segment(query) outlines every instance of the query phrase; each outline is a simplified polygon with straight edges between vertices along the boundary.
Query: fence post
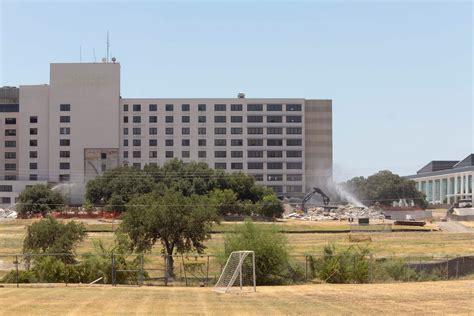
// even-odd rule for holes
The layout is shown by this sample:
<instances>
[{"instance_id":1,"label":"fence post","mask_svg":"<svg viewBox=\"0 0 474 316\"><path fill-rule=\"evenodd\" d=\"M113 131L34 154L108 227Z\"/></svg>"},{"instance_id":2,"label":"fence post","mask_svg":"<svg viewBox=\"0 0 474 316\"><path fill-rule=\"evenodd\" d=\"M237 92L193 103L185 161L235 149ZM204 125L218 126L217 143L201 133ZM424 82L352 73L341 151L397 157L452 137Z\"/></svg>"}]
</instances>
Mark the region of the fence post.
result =
<instances>
[{"instance_id":1,"label":"fence post","mask_svg":"<svg viewBox=\"0 0 474 316\"><path fill-rule=\"evenodd\" d=\"M19 277L18 262L18 255L15 256L16 273L16 277L17 289L19 286Z\"/></svg>"},{"instance_id":2,"label":"fence post","mask_svg":"<svg viewBox=\"0 0 474 316\"><path fill-rule=\"evenodd\" d=\"M115 259L114 254L112 251L111 258L111 270L112 286L116 286L115 275Z\"/></svg>"},{"instance_id":3,"label":"fence post","mask_svg":"<svg viewBox=\"0 0 474 316\"><path fill-rule=\"evenodd\" d=\"M307 282L308 278L308 257L306 253L305 255L305 279Z\"/></svg>"},{"instance_id":4,"label":"fence post","mask_svg":"<svg viewBox=\"0 0 474 316\"><path fill-rule=\"evenodd\" d=\"M143 286L144 280L144 255L142 251L140 258L140 277L141 281L140 286Z\"/></svg>"},{"instance_id":5,"label":"fence post","mask_svg":"<svg viewBox=\"0 0 474 316\"><path fill-rule=\"evenodd\" d=\"M368 269L369 275L369 283L372 283L372 277L373 261L373 254L370 254L369 261Z\"/></svg>"},{"instance_id":6,"label":"fence post","mask_svg":"<svg viewBox=\"0 0 474 316\"><path fill-rule=\"evenodd\" d=\"M184 260L184 255L182 255L182 259L183 271L184 274L186 287L188 286L188 282L187 277L186 268Z\"/></svg>"},{"instance_id":7,"label":"fence post","mask_svg":"<svg viewBox=\"0 0 474 316\"><path fill-rule=\"evenodd\" d=\"M450 279L449 278L449 255L446 255L446 280Z\"/></svg>"},{"instance_id":8,"label":"fence post","mask_svg":"<svg viewBox=\"0 0 474 316\"><path fill-rule=\"evenodd\" d=\"M209 278L209 255L207 255L207 265L206 276L206 280L205 285L208 286Z\"/></svg>"}]
</instances>

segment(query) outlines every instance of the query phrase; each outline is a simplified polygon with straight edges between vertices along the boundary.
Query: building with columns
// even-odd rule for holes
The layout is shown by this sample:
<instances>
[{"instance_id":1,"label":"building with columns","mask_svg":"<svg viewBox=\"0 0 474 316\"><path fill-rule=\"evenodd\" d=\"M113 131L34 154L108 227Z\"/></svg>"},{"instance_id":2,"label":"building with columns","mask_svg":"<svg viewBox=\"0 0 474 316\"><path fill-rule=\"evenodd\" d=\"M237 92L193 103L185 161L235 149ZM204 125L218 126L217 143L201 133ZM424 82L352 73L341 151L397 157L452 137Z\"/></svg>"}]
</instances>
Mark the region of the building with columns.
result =
<instances>
[{"instance_id":1,"label":"building with columns","mask_svg":"<svg viewBox=\"0 0 474 316\"><path fill-rule=\"evenodd\" d=\"M406 177L416 182L418 190L426 194L429 203L438 204L436 203L450 204L458 201L462 199L473 199L474 175L474 154L471 154L462 160L444 161L432 161L418 171L416 175Z\"/></svg>"}]
</instances>

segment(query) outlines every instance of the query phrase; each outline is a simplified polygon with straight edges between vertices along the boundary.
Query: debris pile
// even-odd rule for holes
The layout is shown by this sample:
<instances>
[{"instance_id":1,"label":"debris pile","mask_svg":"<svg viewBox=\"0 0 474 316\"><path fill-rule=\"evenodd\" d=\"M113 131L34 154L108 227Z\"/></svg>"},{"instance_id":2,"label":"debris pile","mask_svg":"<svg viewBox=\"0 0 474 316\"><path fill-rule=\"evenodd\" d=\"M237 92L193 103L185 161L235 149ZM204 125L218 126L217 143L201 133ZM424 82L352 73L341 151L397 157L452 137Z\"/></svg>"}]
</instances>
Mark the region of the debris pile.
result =
<instances>
[{"instance_id":1,"label":"debris pile","mask_svg":"<svg viewBox=\"0 0 474 316\"><path fill-rule=\"evenodd\" d=\"M386 217L380 211L372 208L363 207L359 207L348 204L349 205L339 205L334 207L328 208L323 207L309 208L307 214L299 214L295 212L287 215L286 218L293 218L305 220L316 221L346 220L353 219L363 218L378 219L383 219Z\"/></svg>"},{"instance_id":2,"label":"debris pile","mask_svg":"<svg viewBox=\"0 0 474 316\"><path fill-rule=\"evenodd\" d=\"M0 208L0 218L17 218L17 212L13 211L15 210L4 209Z\"/></svg>"}]
</instances>

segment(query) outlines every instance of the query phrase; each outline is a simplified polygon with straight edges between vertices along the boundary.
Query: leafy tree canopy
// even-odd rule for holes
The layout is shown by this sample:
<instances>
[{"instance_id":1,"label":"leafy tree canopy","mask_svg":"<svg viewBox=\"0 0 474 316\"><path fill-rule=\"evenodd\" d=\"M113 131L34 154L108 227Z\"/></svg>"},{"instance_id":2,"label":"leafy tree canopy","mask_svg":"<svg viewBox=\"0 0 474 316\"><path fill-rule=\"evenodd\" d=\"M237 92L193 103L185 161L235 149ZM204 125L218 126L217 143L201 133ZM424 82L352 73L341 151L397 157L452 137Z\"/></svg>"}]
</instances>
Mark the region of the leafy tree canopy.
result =
<instances>
[{"instance_id":1,"label":"leafy tree canopy","mask_svg":"<svg viewBox=\"0 0 474 316\"><path fill-rule=\"evenodd\" d=\"M64 199L62 195L58 192L51 190L45 185L32 185L34 186L27 187L24 191L20 193L17 204L16 209L19 214L26 215L30 215L40 213L44 215L50 211L53 210L62 208L64 204Z\"/></svg>"}]
</instances>

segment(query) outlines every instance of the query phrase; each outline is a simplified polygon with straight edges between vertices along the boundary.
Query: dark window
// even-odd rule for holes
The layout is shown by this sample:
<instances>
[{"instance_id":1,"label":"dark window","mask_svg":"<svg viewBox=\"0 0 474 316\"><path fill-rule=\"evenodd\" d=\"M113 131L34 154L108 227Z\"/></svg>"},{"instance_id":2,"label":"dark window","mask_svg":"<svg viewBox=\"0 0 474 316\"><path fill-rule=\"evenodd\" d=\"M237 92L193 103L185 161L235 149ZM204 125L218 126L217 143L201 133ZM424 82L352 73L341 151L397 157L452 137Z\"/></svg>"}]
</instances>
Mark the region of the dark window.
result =
<instances>
[{"instance_id":1,"label":"dark window","mask_svg":"<svg viewBox=\"0 0 474 316\"><path fill-rule=\"evenodd\" d=\"M248 146L263 146L263 139L248 139L247 142L248 142Z\"/></svg>"},{"instance_id":2,"label":"dark window","mask_svg":"<svg viewBox=\"0 0 474 316\"><path fill-rule=\"evenodd\" d=\"M248 158L262 158L263 156L263 151L248 151Z\"/></svg>"},{"instance_id":3,"label":"dark window","mask_svg":"<svg viewBox=\"0 0 474 316\"><path fill-rule=\"evenodd\" d=\"M128 151L124 151L123 154L123 158L128 158Z\"/></svg>"},{"instance_id":4,"label":"dark window","mask_svg":"<svg viewBox=\"0 0 474 316\"><path fill-rule=\"evenodd\" d=\"M14 191L12 189L12 185L0 185L0 192L10 192Z\"/></svg>"},{"instance_id":5,"label":"dark window","mask_svg":"<svg viewBox=\"0 0 474 316\"><path fill-rule=\"evenodd\" d=\"M268 128L267 129L267 134L283 134L283 130L282 128L270 127Z\"/></svg>"},{"instance_id":6,"label":"dark window","mask_svg":"<svg viewBox=\"0 0 474 316\"><path fill-rule=\"evenodd\" d=\"M198 146L206 146L206 139L199 139L198 142Z\"/></svg>"},{"instance_id":7,"label":"dark window","mask_svg":"<svg viewBox=\"0 0 474 316\"><path fill-rule=\"evenodd\" d=\"M243 146L243 140L241 139L231 139L231 146Z\"/></svg>"},{"instance_id":8,"label":"dark window","mask_svg":"<svg viewBox=\"0 0 474 316\"><path fill-rule=\"evenodd\" d=\"M189 111L190 109L190 105L188 104L182 104L182 111Z\"/></svg>"},{"instance_id":9,"label":"dark window","mask_svg":"<svg viewBox=\"0 0 474 316\"><path fill-rule=\"evenodd\" d=\"M182 116L182 123L189 123L190 121L190 117L188 116Z\"/></svg>"},{"instance_id":10,"label":"dark window","mask_svg":"<svg viewBox=\"0 0 474 316\"><path fill-rule=\"evenodd\" d=\"M243 163L231 163L231 169L243 169Z\"/></svg>"},{"instance_id":11,"label":"dark window","mask_svg":"<svg viewBox=\"0 0 474 316\"><path fill-rule=\"evenodd\" d=\"M5 159L16 159L16 152L5 152Z\"/></svg>"},{"instance_id":12,"label":"dark window","mask_svg":"<svg viewBox=\"0 0 474 316\"><path fill-rule=\"evenodd\" d=\"M5 170L12 171L12 170L16 170L16 164L14 163L6 163L5 166Z\"/></svg>"},{"instance_id":13,"label":"dark window","mask_svg":"<svg viewBox=\"0 0 474 316\"><path fill-rule=\"evenodd\" d=\"M283 169L283 163L279 162L268 162L267 165L267 169Z\"/></svg>"},{"instance_id":14,"label":"dark window","mask_svg":"<svg viewBox=\"0 0 474 316\"><path fill-rule=\"evenodd\" d=\"M181 154L182 158L190 158L190 151L182 151L182 156Z\"/></svg>"},{"instance_id":15,"label":"dark window","mask_svg":"<svg viewBox=\"0 0 474 316\"><path fill-rule=\"evenodd\" d=\"M283 143L282 139L267 139L267 146L282 146L283 144Z\"/></svg>"},{"instance_id":16,"label":"dark window","mask_svg":"<svg viewBox=\"0 0 474 316\"><path fill-rule=\"evenodd\" d=\"M198 158L206 158L206 151L198 151Z\"/></svg>"},{"instance_id":17,"label":"dark window","mask_svg":"<svg viewBox=\"0 0 474 316\"><path fill-rule=\"evenodd\" d=\"M231 122L234 123L239 123L243 122L243 117L241 116L231 116Z\"/></svg>"},{"instance_id":18,"label":"dark window","mask_svg":"<svg viewBox=\"0 0 474 316\"><path fill-rule=\"evenodd\" d=\"M165 118L165 122L168 123L173 123L174 119L174 117L172 116L166 116Z\"/></svg>"},{"instance_id":19,"label":"dark window","mask_svg":"<svg viewBox=\"0 0 474 316\"><path fill-rule=\"evenodd\" d=\"M248 104L247 107L247 111L263 111L263 105L261 104Z\"/></svg>"},{"instance_id":20,"label":"dark window","mask_svg":"<svg viewBox=\"0 0 474 316\"><path fill-rule=\"evenodd\" d=\"M128 135L129 131L128 128L123 128L123 133L124 135Z\"/></svg>"},{"instance_id":21,"label":"dark window","mask_svg":"<svg viewBox=\"0 0 474 316\"><path fill-rule=\"evenodd\" d=\"M150 116L149 119L149 123L157 123L157 116Z\"/></svg>"},{"instance_id":22,"label":"dark window","mask_svg":"<svg viewBox=\"0 0 474 316\"><path fill-rule=\"evenodd\" d=\"M206 111L206 104L198 104L198 111Z\"/></svg>"},{"instance_id":23,"label":"dark window","mask_svg":"<svg viewBox=\"0 0 474 316\"><path fill-rule=\"evenodd\" d=\"M227 144L226 139L215 139L215 146L226 146Z\"/></svg>"},{"instance_id":24,"label":"dark window","mask_svg":"<svg viewBox=\"0 0 474 316\"><path fill-rule=\"evenodd\" d=\"M190 146L190 140L188 139L182 139L182 146L186 146L184 147L189 146Z\"/></svg>"},{"instance_id":25,"label":"dark window","mask_svg":"<svg viewBox=\"0 0 474 316\"><path fill-rule=\"evenodd\" d=\"M263 163L261 162L248 162L247 168L250 169L263 169Z\"/></svg>"},{"instance_id":26,"label":"dark window","mask_svg":"<svg viewBox=\"0 0 474 316\"><path fill-rule=\"evenodd\" d=\"M59 168L59 169L64 170L69 170L70 168L70 163L66 162L61 162Z\"/></svg>"},{"instance_id":27,"label":"dark window","mask_svg":"<svg viewBox=\"0 0 474 316\"><path fill-rule=\"evenodd\" d=\"M215 128L214 130L214 134L226 134L226 128Z\"/></svg>"},{"instance_id":28,"label":"dark window","mask_svg":"<svg viewBox=\"0 0 474 316\"><path fill-rule=\"evenodd\" d=\"M226 104L215 104L214 107L214 111L226 111Z\"/></svg>"},{"instance_id":29,"label":"dark window","mask_svg":"<svg viewBox=\"0 0 474 316\"><path fill-rule=\"evenodd\" d=\"M173 158L174 156L174 155L173 151L166 151L165 153L165 157L168 158Z\"/></svg>"},{"instance_id":30,"label":"dark window","mask_svg":"<svg viewBox=\"0 0 474 316\"><path fill-rule=\"evenodd\" d=\"M133 163L133 168L137 169L141 169L141 163Z\"/></svg>"},{"instance_id":31,"label":"dark window","mask_svg":"<svg viewBox=\"0 0 474 316\"><path fill-rule=\"evenodd\" d=\"M300 162L287 162L286 168L289 169L302 169L302 163Z\"/></svg>"},{"instance_id":32,"label":"dark window","mask_svg":"<svg viewBox=\"0 0 474 316\"><path fill-rule=\"evenodd\" d=\"M128 116L124 116L123 119L123 123L128 123L129 121L128 120Z\"/></svg>"},{"instance_id":33,"label":"dark window","mask_svg":"<svg viewBox=\"0 0 474 316\"><path fill-rule=\"evenodd\" d=\"M286 116L286 122L289 123L301 123L302 121L302 117L300 116Z\"/></svg>"},{"instance_id":34,"label":"dark window","mask_svg":"<svg viewBox=\"0 0 474 316\"><path fill-rule=\"evenodd\" d=\"M201 135L205 135L206 133L206 128L198 128L198 134Z\"/></svg>"},{"instance_id":35,"label":"dark window","mask_svg":"<svg viewBox=\"0 0 474 316\"><path fill-rule=\"evenodd\" d=\"M289 186L285 187L287 188L287 193L301 193L302 191L302 186L300 185L296 185L294 186Z\"/></svg>"},{"instance_id":36,"label":"dark window","mask_svg":"<svg viewBox=\"0 0 474 316\"><path fill-rule=\"evenodd\" d=\"M132 156L133 154L133 158L141 158L141 151L133 151Z\"/></svg>"},{"instance_id":37,"label":"dark window","mask_svg":"<svg viewBox=\"0 0 474 316\"><path fill-rule=\"evenodd\" d=\"M133 146L136 147L140 147L141 145L141 139L133 139Z\"/></svg>"},{"instance_id":38,"label":"dark window","mask_svg":"<svg viewBox=\"0 0 474 316\"><path fill-rule=\"evenodd\" d=\"M61 159L62 158L70 158L70 151L60 151L59 155Z\"/></svg>"},{"instance_id":39,"label":"dark window","mask_svg":"<svg viewBox=\"0 0 474 316\"><path fill-rule=\"evenodd\" d=\"M287 177L287 181L302 181L302 175L300 174L288 174Z\"/></svg>"},{"instance_id":40,"label":"dark window","mask_svg":"<svg viewBox=\"0 0 474 316\"><path fill-rule=\"evenodd\" d=\"M16 141L5 141L5 147L9 148L16 147Z\"/></svg>"},{"instance_id":41,"label":"dark window","mask_svg":"<svg viewBox=\"0 0 474 316\"><path fill-rule=\"evenodd\" d=\"M29 145L33 147L37 147L38 145L38 141L36 140L30 140L29 143Z\"/></svg>"},{"instance_id":42,"label":"dark window","mask_svg":"<svg viewBox=\"0 0 474 316\"><path fill-rule=\"evenodd\" d=\"M267 180L270 181L283 181L283 175L281 174L268 174L267 176Z\"/></svg>"},{"instance_id":43,"label":"dark window","mask_svg":"<svg viewBox=\"0 0 474 316\"><path fill-rule=\"evenodd\" d=\"M289 146L302 146L302 140L300 139L287 139L286 141L286 145Z\"/></svg>"},{"instance_id":44,"label":"dark window","mask_svg":"<svg viewBox=\"0 0 474 316\"><path fill-rule=\"evenodd\" d=\"M11 204L11 198L9 197L1 197L1 203L4 204Z\"/></svg>"},{"instance_id":45,"label":"dark window","mask_svg":"<svg viewBox=\"0 0 474 316\"><path fill-rule=\"evenodd\" d=\"M250 123L259 123L263 122L263 116L247 116L247 122Z\"/></svg>"},{"instance_id":46,"label":"dark window","mask_svg":"<svg viewBox=\"0 0 474 316\"><path fill-rule=\"evenodd\" d=\"M133 116L133 123L141 123L141 117L139 116Z\"/></svg>"},{"instance_id":47,"label":"dark window","mask_svg":"<svg viewBox=\"0 0 474 316\"><path fill-rule=\"evenodd\" d=\"M281 123L282 121L282 116L267 116L267 122L270 123Z\"/></svg>"},{"instance_id":48,"label":"dark window","mask_svg":"<svg viewBox=\"0 0 474 316\"><path fill-rule=\"evenodd\" d=\"M183 135L190 135L190 128L187 127L183 127L181 133Z\"/></svg>"},{"instance_id":49,"label":"dark window","mask_svg":"<svg viewBox=\"0 0 474 316\"><path fill-rule=\"evenodd\" d=\"M29 165L29 169L32 170L37 170L37 163L30 163Z\"/></svg>"},{"instance_id":50,"label":"dark window","mask_svg":"<svg viewBox=\"0 0 474 316\"><path fill-rule=\"evenodd\" d=\"M169 139L165 140L165 146L174 146L174 140L172 139Z\"/></svg>"},{"instance_id":51,"label":"dark window","mask_svg":"<svg viewBox=\"0 0 474 316\"><path fill-rule=\"evenodd\" d=\"M282 111L282 104L267 104L267 111Z\"/></svg>"},{"instance_id":52,"label":"dark window","mask_svg":"<svg viewBox=\"0 0 474 316\"><path fill-rule=\"evenodd\" d=\"M267 187L271 189L276 193L282 193L283 191L283 186L269 186Z\"/></svg>"},{"instance_id":53,"label":"dark window","mask_svg":"<svg viewBox=\"0 0 474 316\"><path fill-rule=\"evenodd\" d=\"M225 123L226 121L226 116L215 116L214 118L214 122L217 123Z\"/></svg>"},{"instance_id":54,"label":"dark window","mask_svg":"<svg viewBox=\"0 0 474 316\"><path fill-rule=\"evenodd\" d=\"M172 105L174 104L166 104L165 106L165 110L168 111L173 111L174 106Z\"/></svg>"},{"instance_id":55,"label":"dark window","mask_svg":"<svg viewBox=\"0 0 474 316\"><path fill-rule=\"evenodd\" d=\"M32 124L37 123L38 123L38 117L36 116L30 116L30 123L34 123Z\"/></svg>"},{"instance_id":56,"label":"dark window","mask_svg":"<svg viewBox=\"0 0 474 316\"><path fill-rule=\"evenodd\" d=\"M16 123L16 118L5 118L5 124L8 125L15 125Z\"/></svg>"},{"instance_id":57,"label":"dark window","mask_svg":"<svg viewBox=\"0 0 474 316\"><path fill-rule=\"evenodd\" d=\"M37 178L37 174L30 174L29 176L29 180L32 181L36 181L38 177Z\"/></svg>"},{"instance_id":58,"label":"dark window","mask_svg":"<svg viewBox=\"0 0 474 316\"><path fill-rule=\"evenodd\" d=\"M267 157L270 158L279 158L283 157L283 152L281 151L267 151Z\"/></svg>"},{"instance_id":59,"label":"dark window","mask_svg":"<svg viewBox=\"0 0 474 316\"><path fill-rule=\"evenodd\" d=\"M155 147L156 145L157 147L157 139L149 139L149 146Z\"/></svg>"},{"instance_id":60,"label":"dark window","mask_svg":"<svg viewBox=\"0 0 474 316\"><path fill-rule=\"evenodd\" d=\"M133 128L133 135L141 135L141 128Z\"/></svg>"},{"instance_id":61,"label":"dark window","mask_svg":"<svg viewBox=\"0 0 474 316\"><path fill-rule=\"evenodd\" d=\"M198 116L198 123L206 123L206 116Z\"/></svg>"},{"instance_id":62,"label":"dark window","mask_svg":"<svg viewBox=\"0 0 474 316\"><path fill-rule=\"evenodd\" d=\"M302 157L302 151L287 151L286 154L287 157L290 158L297 158Z\"/></svg>"},{"instance_id":63,"label":"dark window","mask_svg":"<svg viewBox=\"0 0 474 316\"><path fill-rule=\"evenodd\" d=\"M217 169L226 169L227 167L226 163L215 163L214 168Z\"/></svg>"},{"instance_id":64,"label":"dark window","mask_svg":"<svg viewBox=\"0 0 474 316\"><path fill-rule=\"evenodd\" d=\"M247 134L252 135L259 134L263 134L263 128L257 127L251 127L247 129Z\"/></svg>"},{"instance_id":65,"label":"dark window","mask_svg":"<svg viewBox=\"0 0 474 316\"><path fill-rule=\"evenodd\" d=\"M70 116L60 116L60 123L70 123Z\"/></svg>"},{"instance_id":66,"label":"dark window","mask_svg":"<svg viewBox=\"0 0 474 316\"><path fill-rule=\"evenodd\" d=\"M128 111L128 104L124 104L123 106L123 110L124 112Z\"/></svg>"},{"instance_id":67,"label":"dark window","mask_svg":"<svg viewBox=\"0 0 474 316\"><path fill-rule=\"evenodd\" d=\"M2 113L6 113L19 112L19 104L0 104L0 112Z\"/></svg>"},{"instance_id":68,"label":"dark window","mask_svg":"<svg viewBox=\"0 0 474 316\"><path fill-rule=\"evenodd\" d=\"M263 181L263 175L261 174L252 174L254 175L250 175L254 177L255 181Z\"/></svg>"},{"instance_id":69,"label":"dark window","mask_svg":"<svg viewBox=\"0 0 474 316\"><path fill-rule=\"evenodd\" d=\"M231 128L231 134L243 134L243 128L239 128L241 127L237 128Z\"/></svg>"},{"instance_id":70,"label":"dark window","mask_svg":"<svg viewBox=\"0 0 474 316\"><path fill-rule=\"evenodd\" d=\"M149 154L149 158L157 158L157 151L150 151Z\"/></svg>"},{"instance_id":71,"label":"dark window","mask_svg":"<svg viewBox=\"0 0 474 316\"><path fill-rule=\"evenodd\" d=\"M286 134L302 134L302 128L298 128L295 127L291 128L286 128Z\"/></svg>"},{"instance_id":72,"label":"dark window","mask_svg":"<svg viewBox=\"0 0 474 316\"><path fill-rule=\"evenodd\" d=\"M173 128L166 128L165 130L165 134L170 135L172 135L174 133Z\"/></svg>"},{"instance_id":73,"label":"dark window","mask_svg":"<svg viewBox=\"0 0 474 316\"><path fill-rule=\"evenodd\" d=\"M5 175L4 178L5 180L12 181L17 180L17 179L16 175Z\"/></svg>"},{"instance_id":74,"label":"dark window","mask_svg":"<svg viewBox=\"0 0 474 316\"><path fill-rule=\"evenodd\" d=\"M129 143L128 144L128 139L124 139L123 142L123 146L126 147L127 147Z\"/></svg>"},{"instance_id":75,"label":"dark window","mask_svg":"<svg viewBox=\"0 0 474 316\"><path fill-rule=\"evenodd\" d=\"M157 111L157 104L149 104L149 110L150 112L154 112Z\"/></svg>"},{"instance_id":76,"label":"dark window","mask_svg":"<svg viewBox=\"0 0 474 316\"><path fill-rule=\"evenodd\" d=\"M60 127L60 134L63 135L69 135L70 133L70 128L68 127Z\"/></svg>"},{"instance_id":77,"label":"dark window","mask_svg":"<svg viewBox=\"0 0 474 316\"><path fill-rule=\"evenodd\" d=\"M6 129L5 132L5 136L16 136L16 130L14 129Z\"/></svg>"},{"instance_id":78,"label":"dark window","mask_svg":"<svg viewBox=\"0 0 474 316\"><path fill-rule=\"evenodd\" d=\"M242 111L242 104L231 104L231 111Z\"/></svg>"},{"instance_id":79,"label":"dark window","mask_svg":"<svg viewBox=\"0 0 474 316\"><path fill-rule=\"evenodd\" d=\"M134 104L133 106L133 110L134 112L138 112L141 111L141 104Z\"/></svg>"},{"instance_id":80,"label":"dark window","mask_svg":"<svg viewBox=\"0 0 474 316\"><path fill-rule=\"evenodd\" d=\"M29 158L37 158L38 156L38 152L36 151L30 151L29 154Z\"/></svg>"},{"instance_id":81,"label":"dark window","mask_svg":"<svg viewBox=\"0 0 474 316\"><path fill-rule=\"evenodd\" d=\"M215 158L226 158L227 154L226 156L226 151L215 151Z\"/></svg>"},{"instance_id":82,"label":"dark window","mask_svg":"<svg viewBox=\"0 0 474 316\"><path fill-rule=\"evenodd\" d=\"M231 157L234 158L242 158L243 156L243 152L241 151L231 151Z\"/></svg>"},{"instance_id":83,"label":"dark window","mask_svg":"<svg viewBox=\"0 0 474 316\"><path fill-rule=\"evenodd\" d=\"M152 135L157 135L157 133L158 129L154 127L150 127L152 128L149 128L149 134Z\"/></svg>"},{"instance_id":84,"label":"dark window","mask_svg":"<svg viewBox=\"0 0 474 316\"><path fill-rule=\"evenodd\" d=\"M301 104L286 104L286 111L301 111Z\"/></svg>"},{"instance_id":85,"label":"dark window","mask_svg":"<svg viewBox=\"0 0 474 316\"><path fill-rule=\"evenodd\" d=\"M70 111L71 108L70 104L60 104L60 111Z\"/></svg>"}]
</instances>

